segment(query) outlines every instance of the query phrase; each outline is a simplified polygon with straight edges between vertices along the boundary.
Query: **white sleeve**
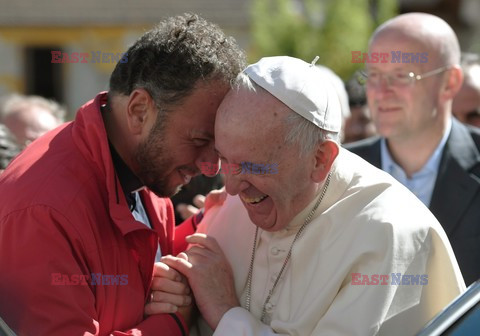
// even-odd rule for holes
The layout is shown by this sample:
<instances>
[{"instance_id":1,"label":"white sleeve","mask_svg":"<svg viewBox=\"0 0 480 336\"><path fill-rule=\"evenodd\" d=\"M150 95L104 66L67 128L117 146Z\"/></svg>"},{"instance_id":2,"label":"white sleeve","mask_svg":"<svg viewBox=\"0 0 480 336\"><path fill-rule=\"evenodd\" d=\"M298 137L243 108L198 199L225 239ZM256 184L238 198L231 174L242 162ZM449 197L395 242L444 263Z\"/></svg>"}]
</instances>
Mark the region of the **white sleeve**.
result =
<instances>
[{"instance_id":1,"label":"white sleeve","mask_svg":"<svg viewBox=\"0 0 480 336\"><path fill-rule=\"evenodd\" d=\"M222 336L226 335L233 336L259 336L280 335L285 336L288 334L277 334L267 325L261 322L249 312L245 309L240 307L235 307L225 313L219 323L213 335L216 336Z\"/></svg>"}]
</instances>

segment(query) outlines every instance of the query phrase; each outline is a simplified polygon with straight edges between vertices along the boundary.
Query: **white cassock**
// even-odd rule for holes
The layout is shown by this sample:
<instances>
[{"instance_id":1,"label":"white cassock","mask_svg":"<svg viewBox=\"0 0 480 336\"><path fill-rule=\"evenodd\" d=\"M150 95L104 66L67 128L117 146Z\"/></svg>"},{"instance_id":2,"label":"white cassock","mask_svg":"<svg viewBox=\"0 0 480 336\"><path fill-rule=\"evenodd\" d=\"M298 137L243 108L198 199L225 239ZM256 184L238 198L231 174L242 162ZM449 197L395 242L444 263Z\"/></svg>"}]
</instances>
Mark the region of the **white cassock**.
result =
<instances>
[{"instance_id":1,"label":"white cassock","mask_svg":"<svg viewBox=\"0 0 480 336\"><path fill-rule=\"evenodd\" d=\"M412 194L393 178L343 148L333 165L330 185L313 219L294 245L291 259L274 292L267 309L266 324L259 321L265 300L281 268L296 233L313 207L316 199L294 218L287 228L276 232L259 231L252 281L251 312L245 309L247 280L256 226L251 222L243 205L237 196L228 198L222 207L211 209L206 215L198 232L205 232L217 239L233 269L236 292L243 306L229 310L222 318L214 334L223 336L270 335L343 335L403 335L413 335L438 312L465 290L465 285L449 242L441 226L427 208ZM192 327L192 334L208 335L212 333L203 321L199 321L197 330ZM373 275L388 276L387 284L380 284ZM362 275L368 276L369 286ZM362 274L352 279L354 273ZM399 281L398 275L406 277Z\"/></svg>"}]
</instances>

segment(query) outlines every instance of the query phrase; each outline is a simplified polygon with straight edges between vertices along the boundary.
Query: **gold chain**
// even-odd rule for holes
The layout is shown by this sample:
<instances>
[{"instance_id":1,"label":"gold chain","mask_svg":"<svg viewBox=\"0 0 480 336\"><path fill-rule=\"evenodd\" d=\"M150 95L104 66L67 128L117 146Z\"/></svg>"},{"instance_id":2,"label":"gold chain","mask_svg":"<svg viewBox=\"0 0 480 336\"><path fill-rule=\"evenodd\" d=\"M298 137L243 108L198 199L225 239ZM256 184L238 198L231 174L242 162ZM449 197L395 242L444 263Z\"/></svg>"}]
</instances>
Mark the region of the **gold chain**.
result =
<instances>
[{"instance_id":1,"label":"gold chain","mask_svg":"<svg viewBox=\"0 0 480 336\"><path fill-rule=\"evenodd\" d=\"M322 193L309 214L306 218L303 224L297 232L291 244L290 248L279 273L265 301L262 309L261 320L263 323L266 315L266 307L269 302L280 279L291 257L292 251L294 244L297 240L306 227L311 221L313 216L324 197L330 182L331 175L329 174L326 180ZM255 233L253 246L248 275L247 280L247 287L245 304L245 308L250 311L253 268L255 256L258 234L259 229L257 225Z\"/></svg>"}]
</instances>

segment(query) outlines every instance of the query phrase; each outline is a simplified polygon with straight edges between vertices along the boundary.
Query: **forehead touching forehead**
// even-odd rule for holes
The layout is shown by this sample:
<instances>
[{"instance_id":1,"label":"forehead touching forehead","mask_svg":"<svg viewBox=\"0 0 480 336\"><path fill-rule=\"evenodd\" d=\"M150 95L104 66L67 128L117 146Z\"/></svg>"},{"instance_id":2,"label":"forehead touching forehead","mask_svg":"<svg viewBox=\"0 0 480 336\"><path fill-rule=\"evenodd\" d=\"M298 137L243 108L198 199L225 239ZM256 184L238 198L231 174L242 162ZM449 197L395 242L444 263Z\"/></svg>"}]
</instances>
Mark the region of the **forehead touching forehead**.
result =
<instances>
[{"instance_id":1,"label":"forehead touching forehead","mask_svg":"<svg viewBox=\"0 0 480 336\"><path fill-rule=\"evenodd\" d=\"M401 42L404 48L407 48L411 50L400 50L406 52L428 52L428 63L431 63L430 68L437 66L459 64L460 60L460 49L458 40L453 30L445 21L438 17L430 14L420 13L410 13L401 15L389 20L377 28L369 42L369 50L382 48L382 44L386 44L395 46L395 42Z\"/></svg>"}]
</instances>

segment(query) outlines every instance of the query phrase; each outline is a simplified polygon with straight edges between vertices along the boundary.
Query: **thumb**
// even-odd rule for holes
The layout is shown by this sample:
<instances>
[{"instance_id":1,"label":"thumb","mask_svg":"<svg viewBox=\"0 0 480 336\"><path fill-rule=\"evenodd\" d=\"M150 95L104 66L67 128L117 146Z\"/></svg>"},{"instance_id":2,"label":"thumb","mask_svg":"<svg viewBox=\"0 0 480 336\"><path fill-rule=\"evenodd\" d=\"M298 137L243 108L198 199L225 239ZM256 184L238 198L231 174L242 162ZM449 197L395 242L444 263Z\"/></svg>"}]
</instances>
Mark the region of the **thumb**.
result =
<instances>
[{"instance_id":1,"label":"thumb","mask_svg":"<svg viewBox=\"0 0 480 336\"><path fill-rule=\"evenodd\" d=\"M187 261L188 261L188 255L186 253L182 252L177 255L178 258L183 259Z\"/></svg>"}]
</instances>

